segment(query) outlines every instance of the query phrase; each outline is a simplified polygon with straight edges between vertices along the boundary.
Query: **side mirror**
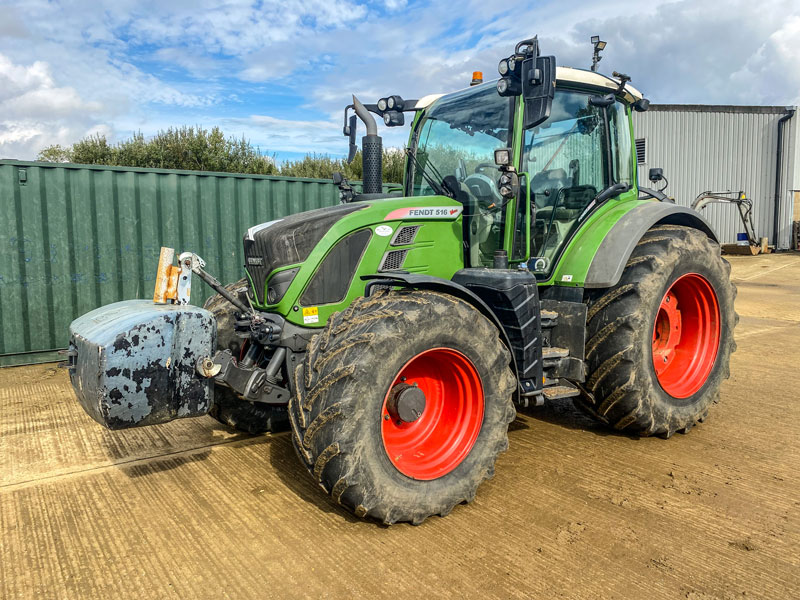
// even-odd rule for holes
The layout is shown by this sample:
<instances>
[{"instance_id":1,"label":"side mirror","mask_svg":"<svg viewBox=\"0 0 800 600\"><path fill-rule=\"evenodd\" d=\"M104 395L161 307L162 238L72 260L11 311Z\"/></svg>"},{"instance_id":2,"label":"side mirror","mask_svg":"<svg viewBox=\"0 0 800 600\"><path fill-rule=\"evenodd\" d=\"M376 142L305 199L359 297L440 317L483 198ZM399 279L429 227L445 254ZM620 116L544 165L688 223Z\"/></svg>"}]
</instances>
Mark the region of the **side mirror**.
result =
<instances>
[{"instance_id":1,"label":"side mirror","mask_svg":"<svg viewBox=\"0 0 800 600\"><path fill-rule=\"evenodd\" d=\"M347 161L349 165L353 160L357 151L356 137L357 121L357 116L354 114L350 116L348 125L346 129L345 134L349 136L349 151Z\"/></svg>"},{"instance_id":2,"label":"side mirror","mask_svg":"<svg viewBox=\"0 0 800 600\"><path fill-rule=\"evenodd\" d=\"M556 78L556 61L554 56L533 56L525 59L522 64L522 93L525 106L523 121L523 128L527 130L533 128L546 120L550 115L551 107L555 92Z\"/></svg>"},{"instance_id":3,"label":"side mirror","mask_svg":"<svg viewBox=\"0 0 800 600\"><path fill-rule=\"evenodd\" d=\"M663 173L663 168L650 168L648 175L649 180L654 183L664 180Z\"/></svg>"},{"instance_id":4,"label":"side mirror","mask_svg":"<svg viewBox=\"0 0 800 600\"><path fill-rule=\"evenodd\" d=\"M633 103L633 109L637 112L644 112L648 110L650 105L650 101L646 98L642 98Z\"/></svg>"}]
</instances>

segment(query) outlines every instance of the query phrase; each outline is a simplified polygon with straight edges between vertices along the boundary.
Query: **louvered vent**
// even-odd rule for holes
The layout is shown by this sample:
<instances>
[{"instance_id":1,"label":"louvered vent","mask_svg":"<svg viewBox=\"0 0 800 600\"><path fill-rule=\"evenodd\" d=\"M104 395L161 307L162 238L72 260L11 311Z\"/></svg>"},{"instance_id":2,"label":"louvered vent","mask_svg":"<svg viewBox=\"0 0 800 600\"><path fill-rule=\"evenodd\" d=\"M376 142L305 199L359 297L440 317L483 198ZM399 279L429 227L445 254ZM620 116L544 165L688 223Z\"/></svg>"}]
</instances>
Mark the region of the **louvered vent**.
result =
<instances>
[{"instance_id":1,"label":"louvered vent","mask_svg":"<svg viewBox=\"0 0 800 600\"><path fill-rule=\"evenodd\" d=\"M397 270L401 268L407 255L408 250L394 250L386 253L383 258L378 271L386 271Z\"/></svg>"},{"instance_id":2,"label":"louvered vent","mask_svg":"<svg viewBox=\"0 0 800 600\"><path fill-rule=\"evenodd\" d=\"M391 246L398 246L407 245L412 243L420 227L421 226L416 225L414 226L404 226L399 228L391 242Z\"/></svg>"},{"instance_id":3,"label":"louvered vent","mask_svg":"<svg viewBox=\"0 0 800 600\"><path fill-rule=\"evenodd\" d=\"M646 157L646 138L635 139L635 146L638 164L643 164L647 162Z\"/></svg>"}]
</instances>

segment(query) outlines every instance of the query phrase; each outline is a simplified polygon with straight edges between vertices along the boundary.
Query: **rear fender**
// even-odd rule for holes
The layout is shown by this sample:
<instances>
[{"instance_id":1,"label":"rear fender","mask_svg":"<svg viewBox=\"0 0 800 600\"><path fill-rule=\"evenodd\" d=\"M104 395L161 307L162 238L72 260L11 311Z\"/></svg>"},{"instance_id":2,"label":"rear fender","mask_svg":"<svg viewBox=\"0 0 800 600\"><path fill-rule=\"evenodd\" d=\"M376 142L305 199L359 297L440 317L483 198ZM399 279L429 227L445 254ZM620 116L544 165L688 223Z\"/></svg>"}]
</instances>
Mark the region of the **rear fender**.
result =
<instances>
[{"instance_id":1,"label":"rear fender","mask_svg":"<svg viewBox=\"0 0 800 600\"><path fill-rule=\"evenodd\" d=\"M630 199L632 200L608 202L586 221L569 242L555 269L551 279L541 284L563 287L592 288L606 288L614 286L618 281L637 243L648 230L663 224L681 225L698 229L717 242L717 238L710 224L698 213L690 208L651 199Z\"/></svg>"},{"instance_id":2,"label":"rear fender","mask_svg":"<svg viewBox=\"0 0 800 600\"><path fill-rule=\"evenodd\" d=\"M623 271L635 247L646 232L656 226L666 224L678 225L694 228L704 232L711 240L718 241L717 237L709 223L698 213L691 208L659 202L647 202L629 211L614 225L600 244L589 267L585 282L585 288L606 288L614 286L620 279Z\"/></svg>"}]
</instances>

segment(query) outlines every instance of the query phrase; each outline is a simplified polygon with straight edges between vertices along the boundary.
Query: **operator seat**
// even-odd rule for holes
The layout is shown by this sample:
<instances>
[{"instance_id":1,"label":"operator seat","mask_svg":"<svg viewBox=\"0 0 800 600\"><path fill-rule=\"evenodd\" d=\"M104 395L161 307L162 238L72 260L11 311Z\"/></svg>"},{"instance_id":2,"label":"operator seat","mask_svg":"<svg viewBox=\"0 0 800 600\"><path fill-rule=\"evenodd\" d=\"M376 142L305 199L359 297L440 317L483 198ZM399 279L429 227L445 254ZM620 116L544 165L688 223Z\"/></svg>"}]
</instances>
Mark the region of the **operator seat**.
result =
<instances>
[{"instance_id":1,"label":"operator seat","mask_svg":"<svg viewBox=\"0 0 800 600\"><path fill-rule=\"evenodd\" d=\"M571 186L571 181L564 169L558 168L559 169L545 170L541 171L532 177L530 186L531 194L537 208L542 208L554 205L559 190L563 188Z\"/></svg>"}]
</instances>

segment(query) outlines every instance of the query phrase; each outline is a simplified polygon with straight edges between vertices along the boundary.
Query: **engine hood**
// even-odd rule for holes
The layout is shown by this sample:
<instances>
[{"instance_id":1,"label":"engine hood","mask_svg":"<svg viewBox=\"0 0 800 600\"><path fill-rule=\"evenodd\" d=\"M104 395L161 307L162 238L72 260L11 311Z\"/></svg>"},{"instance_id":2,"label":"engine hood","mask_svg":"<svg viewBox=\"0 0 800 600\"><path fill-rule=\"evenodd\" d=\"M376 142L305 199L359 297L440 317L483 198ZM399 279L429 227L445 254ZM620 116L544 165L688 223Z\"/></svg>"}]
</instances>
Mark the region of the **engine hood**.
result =
<instances>
[{"instance_id":1,"label":"engine hood","mask_svg":"<svg viewBox=\"0 0 800 600\"><path fill-rule=\"evenodd\" d=\"M314 248L333 225L347 215L362 209L367 208L367 204L351 203L303 212L251 227L244 236L244 245L245 267L253 283L255 299L260 304L264 303L266 277L276 269L285 266L304 262Z\"/></svg>"}]
</instances>

